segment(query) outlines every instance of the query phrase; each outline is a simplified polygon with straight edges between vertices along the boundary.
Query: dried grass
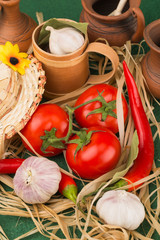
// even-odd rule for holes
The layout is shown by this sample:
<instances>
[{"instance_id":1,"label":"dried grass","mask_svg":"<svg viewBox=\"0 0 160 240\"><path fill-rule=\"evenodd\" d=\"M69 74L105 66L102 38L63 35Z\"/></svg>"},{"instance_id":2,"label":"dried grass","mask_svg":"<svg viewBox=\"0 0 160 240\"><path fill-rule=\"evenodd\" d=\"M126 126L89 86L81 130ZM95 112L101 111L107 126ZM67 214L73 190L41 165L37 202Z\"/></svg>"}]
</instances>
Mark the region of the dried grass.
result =
<instances>
[{"instance_id":1,"label":"dried grass","mask_svg":"<svg viewBox=\"0 0 160 240\"><path fill-rule=\"evenodd\" d=\"M131 54L131 45L129 41L122 48L114 47L115 50L119 56L120 60L119 66L114 79L108 81L109 84L112 84L118 87L117 103L119 131L119 136L122 148L122 157L118 166L110 172L105 174L97 179L88 183L84 182L84 185L78 195L77 204L74 204L73 202L58 195L54 195L46 204L28 205L15 195L14 191L6 191L0 184L0 215L7 215L25 217L30 217L35 225L35 228L24 234L16 238L16 240L22 239L38 232L47 238L56 240L59 239L57 232L60 228L65 237L64 239L99 240L105 239L110 240L116 239L117 240L135 240L139 239L144 240L152 239L153 234L156 232L160 235L160 224L159 220L160 210L160 168L156 167L156 159L153 165L152 173L147 177L138 182L143 183L134 193L138 195L145 207L146 212L145 221L148 222L150 227L147 233L143 234L137 231L129 231L116 226L107 225L96 215L95 208L95 201L101 196L103 189L111 183L115 173L125 169L128 153L126 150L130 147L134 129L134 125L129 109L129 115L126 127L123 123L122 112L121 92L127 95L127 92L125 86L125 80L123 74L122 62L124 58L136 80L144 108L148 118L151 122L151 126L156 126L156 132L153 139L160 137L160 127L154 115L153 110L152 98L147 88L141 69L141 61L144 55L143 42L141 44L137 44L137 54L133 56ZM99 74L103 74L106 69L110 70L111 66L106 58L94 55L90 55L91 64L91 68L98 70ZM22 151L22 148L19 137L15 136L10 142L7 147L8 154L17 155ZM6 175L0 175L0 182L1 182L13 189L13 182L11 177ZM64 107L65 104L73 105L76 99L68 100L65 98L62 104L58 103L57 100L50 101L59 104ZM85 204L83 201L83 197L100 188L96 195L92 195L87 198ZM8 239L1 227L0 229L0 238L3 234L3 239ZM77 225L80 233L79 237L76 234L76 227ZM72 237L70 231L71 226L73 229ZM154 190L150 191L150 185ZM100 185L105 182L105 185Z\"/></svg>"}]
</instances>

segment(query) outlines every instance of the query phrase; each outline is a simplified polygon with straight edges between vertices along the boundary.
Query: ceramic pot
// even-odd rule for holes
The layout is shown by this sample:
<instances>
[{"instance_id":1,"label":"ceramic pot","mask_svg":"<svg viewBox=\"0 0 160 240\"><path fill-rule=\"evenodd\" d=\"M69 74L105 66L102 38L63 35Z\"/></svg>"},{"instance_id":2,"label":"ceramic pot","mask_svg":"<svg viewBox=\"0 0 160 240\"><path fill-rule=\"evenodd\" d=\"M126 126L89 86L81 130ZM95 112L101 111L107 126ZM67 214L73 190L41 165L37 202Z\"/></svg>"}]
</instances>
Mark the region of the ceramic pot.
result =
<instances>
[{"instance_id":1,"label":"ceramic pot","mask_svg":"<svg viewBox=\"0 0 160 240\"><path fill-rule=\"evenodd\" d=\"M48 99L52 99L74 91L82 87L86 82L90 82L91 85L93 80L96 84L96 81L101 81L96 78L100 78L102 82L113 76L118 66L118 60L119 62L118 56L114 50L110 47L103 43L96 43L88 44L88 35L84 36L85 38L84 44L77 50L72 53L66 55L58 56L50 53L44 50L38 46L38 37L41 29L44 23L43 23L34 30L32 38L33 50L35 56L42 64L46 74L47 79L45 87L44 97ZM96 52L108 57L113 63L113 70L110 72L102 76L90 75L89 67L88 52ZM71 21L66 19L64 20Z\"/></svg>"},{"instance_id":2,"label":"ceramic pot","mask_svg":"<svg viewBox=\"0 0 160 240\"><path fill-rule=\"evenodd\" d=\"M44 96L47 98L51 99L53 94L62 94L67 93L76 89L83 85L86 80L88 77L89 73L88 60L86 56L87 55L82 55L86 48L88 43L88 38L86 37L83 45L79 49L72 53L66 55L58 56L50 53L46 51L39 47L37 43L39 34L42 27L44 23L37 27L33 33L33 41L32 39L33 47L33 51L35 56L39 61L43 63L43 67L46 73L47 81L46 83Z\"/></svg>"},{"instance_id":3,"label":"ceramic pot","mask_svg":"<svg viewBox=\"0 0 160 240\"><path fill-rule=\"evenodd\" d=\"M117 16L107 16L115 10L120 0L81 0L83 8L80 17L80 22L88 22L88 33L89 41L92 42L98 38L102 38L106 39L111 46L121 46L125 44L129 39L133 42L139 42L143 36L143 32L145 25L144 15L143 14L139 7L141 0L128 0L121 14Z\"/></svg>"},{"instance_id":4,"label":"ceramic pot","mask_svg":"<svg viewBox=\"0 0 160 240\"><path fill-rule=\"evenodd\" d=\"M147 26L144 31L144 38L147 44L150 48L150 50L145 56L142 61L142 71L145 78L148 86L151 92L155 97L160 99L160 32L159 34L160 26L160 19L154 21Z\"/></svg>"},{"instance_id":5,"label":"ceramic pot","mask_svg":"<svg viewBox=\"0 0 160 240\"><path fill-rule=\"evenodd\" d=\"M1 5L0 14L0 44L5 44L6 40L12 42L12 44L16 44L16 42L19 46L21 52L27 52L28 49L31 44L32 40L32 35L33 31L37 25L35 21L32 18L25 14L20 12L19 5L20 0L0 0L0 7Z\"/></svg>"}]
</instances>

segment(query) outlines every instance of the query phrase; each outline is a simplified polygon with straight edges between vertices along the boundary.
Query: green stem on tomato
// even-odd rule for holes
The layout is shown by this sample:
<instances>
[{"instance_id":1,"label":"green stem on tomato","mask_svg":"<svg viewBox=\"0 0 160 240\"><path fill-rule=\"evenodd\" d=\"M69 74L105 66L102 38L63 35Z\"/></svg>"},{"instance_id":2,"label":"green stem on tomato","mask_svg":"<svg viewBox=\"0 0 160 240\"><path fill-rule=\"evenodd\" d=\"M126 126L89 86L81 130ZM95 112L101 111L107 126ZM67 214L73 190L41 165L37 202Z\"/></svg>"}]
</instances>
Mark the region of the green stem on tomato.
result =
<instances>
[{"instance_id":1,"label":"green stem on tomato","mask_svg":"<svg viewBox=\"0 0 160 240\"><path fill-rule=\"evenodd\" d=\"M101 113L102 115L102 121L105 121L108 115L113 116L115 118L117 118L117 116L115 112L112 110L116 109L116 100L110 101L111 102L106 102L103 96L102 97L103 91L100 93L97 89L98 94L99 95L95 98L85 102L77 106L72 108L73 112L79 108L89 104L93 102L96 102L97 101L101 103L102 105L102 106L90 112L86 117L87 117L92 114Z\"/></svg>"},{"instance_id":2,"label":"green stem on tomato","mask_svg":"<svg viewBox=\"0 0 160 240\"><path fill-rule=\"evenodd\" d=\"M67 105L66 104L66 108L68 112L69 120L69 126L67 135L64 137L64 141L67 142L68 142L68 141L70 137L73 133L73 117L74 109L70 107Z\"/></svg>"},{"instance_id":3,"label":"green stem on tomato","mask_svg":"<svg viewBox=\"0 0 160 240\"><path fill-rule=\"evenodd\" d=\"M74 110L68 106L66 106L68 113L69 118L69 122L68 131L66 136L61 138L56 137L56 133L57 129L54 128L49 131L45 131L45 135L40 137L43 141L41 149L44 153L47 148L47 147L52 146L58 148L65 149L65 143L67 143L69 139L72 134L72 129L73 131L72 127L73 121L73 114Z\"/></svg>"},{"instance_id":4,"label":"green stem on tomato","mask_svg":"<svg viewBox=\"0 0 160 240\"><path fill-rule=\"evenodd\" d=\"M81 107L86 105L90 103L98 101L102 103L102 107L101 107L90 112L88 115L98 113L102 113L102 121L106 121L105 120L107 117L107 115L110 115L116 118L117 117L115 113L113 111L116 107L116 102L115 100L108 103L107 103L102 95L103 91L100 94L98 91L98 95L97 97L75 107L71 107L67 105L65 106L67 110L69 118L69 124L68 131L66 136L61 138L56 137L56 129L52 129L49 131L45 131L45 135L40 137L43 141L43 143L41 149L44 153L47 148L47 147L52 146L56 148L66 149L65 148L65 144L69 143L69 139L72 134L76 134L83 137L81 133L84 130L75 131L73 128L73 117L74 111Z\"/></svg>"},{"instance_id":5,"label":"green stem on tomato","mask_svg":"<svg viewBox=\"0 0 160 240\"><path fill-rule=\"evenodd\" d=\"M98 91L98 96L95 98L85 102L75 107L72 107L73 111L74 111L81 107L96 101L100 101L102 103L106 103L106 102L102 95L103 91L100 93Z\"/></svg>"}]
</instances>

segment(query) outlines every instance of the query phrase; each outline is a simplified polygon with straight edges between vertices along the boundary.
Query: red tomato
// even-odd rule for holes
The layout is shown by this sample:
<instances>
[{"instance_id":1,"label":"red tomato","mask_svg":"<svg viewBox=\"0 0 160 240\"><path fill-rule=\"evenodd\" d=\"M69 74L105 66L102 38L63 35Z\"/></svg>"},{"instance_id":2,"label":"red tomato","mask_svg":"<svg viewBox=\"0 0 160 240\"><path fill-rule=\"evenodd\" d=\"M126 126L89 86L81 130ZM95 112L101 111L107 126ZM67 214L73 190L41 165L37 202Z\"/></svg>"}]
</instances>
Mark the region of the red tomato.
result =
<instances>
[{"instance_id":1,"label":"red tomato","mask_svg":"<svg viewBox=\"0 0 160 240\"><path fill-rule=\"evenodd\" d=\"M88 114L92 111L101 107L102 107L102 103L98 101L97 101L90 103L75 110L75 117L78 124L82 127L86 127L86 128L94 126L101 126L106 127L115 133L119 132L118 131L118 123L117 119L113 116L109 115L106 117L104 121L102 121L102 113L96 113L89 115ZM75 104L75 107L88 101L97 97L98 96L98 92L100 93L103 91L102 95L106 102L108 103L114 100L116 100L117 92L117 88L107 84L98 84L93 86L88 89L83 93L80 95ZM122 94L123 105L124 119L125 122L128 114L128 107L127 102ZM111 112L117 113L116 106ZM107 108L105 108L106 112Z\"/></svg>"},{"instance_id":2,"label":"red tomato","mask_svg":"<svg viewBox=\"0 0 160 240\"><path fill-rule=\"evenodd\" d=\"M75 154L76 149L78 145L77 143L72 143L68 144L66 152L66 159L68 164L73 171L82 178L90 179L94 179L111 170L116 166L120 157L121 152L121 148L120 143L118 139L115 134L106 128L100 127L92 127L87 130L87 132L95 130L94 131L91 136L90 142L81 149ZM76 139L80 139L77 135L73 135L70 140Z\"/></svg>"},{"instance_id":3,"label":"red tomato","mask_svg":"<svg viewBox=\"0 0 160 240\"><path fill-rule=\"evenodd\" d=\"M46 153L42 152L41 149L42 144L43 140L39 138L45 135L45 130L49 131L53 128L57 129L55 134L57 138L65 137L67 135L68 129L68 115L62 108L55 104L42 104L40 105L39 105L34 113L31 118L21 132L27 139L30 143L36 152L43 156L53 156L58 154L62 152L62 149L55 148L52 146L47 147L46 152ZM32 152L32 151L28 145L22 140L24 145L28 150Z\"/></svg>"}]
</instances>

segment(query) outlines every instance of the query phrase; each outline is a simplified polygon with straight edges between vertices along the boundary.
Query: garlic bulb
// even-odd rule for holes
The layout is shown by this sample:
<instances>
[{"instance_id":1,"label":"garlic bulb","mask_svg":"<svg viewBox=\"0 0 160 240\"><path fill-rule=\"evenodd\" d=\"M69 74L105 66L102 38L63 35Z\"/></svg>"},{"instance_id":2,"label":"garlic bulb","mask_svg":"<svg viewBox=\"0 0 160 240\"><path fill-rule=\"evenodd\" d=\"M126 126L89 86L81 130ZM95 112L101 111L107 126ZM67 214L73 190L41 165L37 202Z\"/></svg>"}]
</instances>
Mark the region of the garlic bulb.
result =
<instances>
[{"instance_id":1,"label":"garlic bulb","mask_svg":"<svg viewBox=\"0 0 160 240\"><path fill-rule=\"evenodd\" d=\"M104 194L98 201L96 205L96 209L97 213L107 224L116 225L125 228L129 230L133 230L139 227L139 226L142 222L144 220L145 214L145 210L143 205L138 197L134 194L128 192L124 190L114 190L104 193Z\"/></svg>"},{"instance_id":2,"label":"garlic bulb","mask_svg":"<svg viewBox=\"0 0 160 240\"><path fill-rule=\"evenodd\" d=\"M50 31L49 44L49 48L51 53L57 55L65 55L71 53L75 51L82 46L84 42L84 38L81 32L80 32L76 29L71 27L67 27L60 29L54 29L53 27L49 26L47 26L45 30Z\"/></svg>"},{"instance_id":3,"label":"garlic bulb","mask_svg":"<svg viewBox=\"0 0 160 240\"><path fill-rule=\"evenodd\" d=\"M59 167L55 162L51 161L46 158L42 157L36 157L32 156L32 157L27 158L17 170L13 180L14 188L15 192L21 199L30 204L41 203L47 202L51 197L51 196L57 192L59 187L59 183L61 179L61 173Z\"/></svg>"}]
</instances>

